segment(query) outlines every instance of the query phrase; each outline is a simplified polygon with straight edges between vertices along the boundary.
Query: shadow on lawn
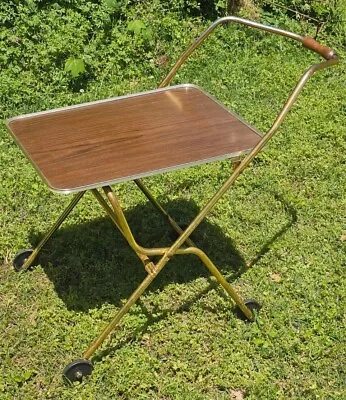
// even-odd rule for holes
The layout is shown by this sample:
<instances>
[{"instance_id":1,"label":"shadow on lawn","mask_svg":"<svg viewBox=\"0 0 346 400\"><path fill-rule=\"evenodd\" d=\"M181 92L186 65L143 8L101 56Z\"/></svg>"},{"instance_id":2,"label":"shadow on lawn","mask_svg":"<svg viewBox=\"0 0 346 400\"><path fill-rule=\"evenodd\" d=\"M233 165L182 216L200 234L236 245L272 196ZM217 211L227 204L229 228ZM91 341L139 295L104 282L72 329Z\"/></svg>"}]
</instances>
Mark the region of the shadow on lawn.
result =
<instances>
[{"instance_id":1,"label":"shadow on lawn","mask_svg":"<svg viewBox=\"0 0 346 400\"><path fill-rule=\"evenodd\" d=\"M118 305L134 291L146 275L143 265L109 219L109 217L96 219L92 222L70 227L61 228L40 255L40 262L49 278L54 284L56 292L65 303L68 309L84 312L91 308L98 307L105 303L113 303ZM287 231L297 220L296 211L282 197L275 195L276 199L281 202L290 218L286 224L265 244L254 259L246 266L244 259L236 249L231 239L227 238L218 226L212 224L204 220L192 235L192 239L204 250L216 265L227 277L231 281L248 268L254 265L269 251L271 244ZM137 241L142 245L148 247L169 246L173 232L165 218L154 210L150 202L143 205L139 205L125 213ZM161 289L171 282L180 283L188 282L202 276L211 276L199 259L193 255L183 256L177 255L167 264L148 289L150 291ZM131 338L141 336L154 324L163 319L172 312L179 313L187 310L210 290L218 286L215 280L209 280L209 285L172 310L165 305L163 309L158 310L156 305L150 313L139 299L138 303L142 312L146 317L146 322L131 334ZM199 211L194 201L179 200L163 204L166 209L180 225L190 222ZM114 346L109 346L104 350L98 351L93 358L93 362L100 360L106 355L120 348L131 339L124 337ZM32 235L33 241L38 241L37 235Z\"/></svg>"},{"instance_id":2,"label":"shadow on lawn","mask_svg":"<svg viewBox=\"0 0 346 400\"><path fill-rule=\"evenodd\" d=\"M275 199L280 202L283 206L286 212L286 214L290 216L290 218L286 224L271 238L270 238L260 250L256 256L250 261L248 265L245 266L245 269L249 269L259 262L270 249L270 246L281 236L293 225L297 222L297 213L293 206L290 204L280 195L274 194ZM239 271L242 272L244 271Z\"/></svg>"},{"instance_id":3,"label":"shadow on lawn","mask_svg":"<svg viewBox=\"0 0 346 400\"><path fill-rule=\"evenodd\" d=\"M143 265L113 224L107 216L84 224L61 228L42 251L39 257L39 262L54 285L57 293L69 309L80 311L86 311L91 308L98 307L105 303L113 303L118 305L121 300L127 299L136 288L146 275ZM229 238L225 236L219 227L204 220L192 235L192 239L204 250L220 270L227 275L228 279L232 279L239 271L245 269L245 262ZM146 247L167 247L173 242L171 237L174 232L164 217L159 214L150 203L145 203L125 212L126 217L138 243ZM191 281L202 276L209 276L209 272L200 260L194 255L176 255L170 261L147 290L151 291L164 288L169 282L182 283ZM194 202L181 200L167 203L163 205L167 210L180 225L191 221L199 211ZM37 242L37 235L32 235L31 242Z\"/></svg>"},{"instance_id":4,"label":"shadow on lawn","mask_svg":"<svg viewBox=\"0 0 346 400\"><path fill-rule=\"evenodd\" d=\"M105 303L118 304L129 297L146 275L143 265L107 216L87 223L61 228L48 243L40 253L39 262L43 267L48 277L53 283L58 296L64 301L68 309L79 311L86 311L91 308L98 307ZM254 265L270 250L270 246L297 221L296 211L280 196L274 196L284 207L289 219L285 225L272 237L265 244L254 259L247 265L230 238L226 237L219 227L205 220L201 223L191 237L196 243L212 260L230 282ZM146 247L168 247L172 242L172 229L163 216L156 211L150 203L145 203L125 212L126 217L138 243ZM209 272L200 260L194 255L176 255L171 259L147 290L152 291L162 289L169 283L185 283L202 276L209 277ZM180 225L188 223L195 217L199 210L193 201L179 200L162 204ZM32 234L30 242L38 243L38 235ZM210 286L206 291L215 286L210 280ZM187 303L183 309L190 308ZM159 258L153 258L154 263ZM194 303L195 299L188 304Z\"/></svg>"}]
</instances>

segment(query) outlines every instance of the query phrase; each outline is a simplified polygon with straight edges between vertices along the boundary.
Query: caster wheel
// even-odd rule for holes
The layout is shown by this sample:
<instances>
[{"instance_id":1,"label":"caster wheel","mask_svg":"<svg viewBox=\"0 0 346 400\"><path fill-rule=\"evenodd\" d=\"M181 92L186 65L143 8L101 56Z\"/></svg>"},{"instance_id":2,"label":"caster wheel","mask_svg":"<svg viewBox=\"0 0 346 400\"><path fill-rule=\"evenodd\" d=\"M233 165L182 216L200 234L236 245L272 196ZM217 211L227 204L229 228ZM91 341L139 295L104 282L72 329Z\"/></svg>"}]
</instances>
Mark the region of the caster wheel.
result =
<instances>
[{"instance_id":1,"label":"caster wheel","mask_svg":"<svg viewBox=\"0 0 346 400\"><path fill-rule=\"evenodd\" d=\"M23 267L26 261L33 252L33 250L31 249L25 249L20 251L15 255L15 256L13 260L13 266L16 271L19 272L23 270Z\"/></svg>"},{"instance_id":2,"label":"caster wheel","mask_svg":"<svg viewBox=\"0 0 346 400\"><path fill-rule=\"evenodd\" d=\"M246 299L245 298L244 303L251 311L258 312L261 308L261 304L259 304L256 300L252 299ZM234 310L234 313L236 317L245 321L252 322L247 318L238 305L237 305Z\"/></svg>"},{"instance_id":3,"label":"caster wheel","mask_svg":"<svg viewBox=\"0 0 346 400\"><path fill-rule=\"evenodd\" d=\"M93 369L93 365L92 364L89 360L82 359L78 359L73 361L66 366L63 371L63 377L70 383L76 382L77 381L81 382L84 376L85 377L91 375Z\"/></svg>"}]
</instances>

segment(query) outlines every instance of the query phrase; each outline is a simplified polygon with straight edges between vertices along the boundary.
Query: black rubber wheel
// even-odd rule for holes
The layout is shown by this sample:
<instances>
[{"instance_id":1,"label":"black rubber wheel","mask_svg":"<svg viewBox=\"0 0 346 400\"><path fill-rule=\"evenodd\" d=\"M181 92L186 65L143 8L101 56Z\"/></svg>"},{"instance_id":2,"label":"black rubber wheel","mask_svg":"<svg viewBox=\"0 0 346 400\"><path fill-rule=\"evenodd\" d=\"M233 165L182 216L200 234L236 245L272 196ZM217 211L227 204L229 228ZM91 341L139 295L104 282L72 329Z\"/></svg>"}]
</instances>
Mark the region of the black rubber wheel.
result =
<instances>
[{"instance_id":1,"label":"black rubber wheel","mask_svg":"<svg viewBox=\"0 0 346 400\"><path fill-rule=\"evenodd\" d=\"M73 361L66 366L63 371L63 376L65 380L69 383L72 383L77 381L81 382L84 377L91 375L93 369L93 365L92 364L89 360L82 359L78 359Z\"/></svg>"},{"instance_id":2,"label":"black rubber wheel","mask_svg":"<svg viewBox=\"0 0 346 400\"><path fill-rule=\"evenodd\" d=\"M252 312L255 312L255 315L261 308L261 304L256 301L257 300L251 299L246 299L245 298L244 303ZM235 306L234 312L235 316L245 321L252 322L254 322L248 319L238 305Z\"/></svg>"},{"instance_id":3,"label":"black rubber wheel","mask_svg":"<svg viewBox=\"0 0 346 400\"><path fill-rule=\"evenodd\" d=\"M22 271L24 265L29 256L33 253L33 250L31 249L23 249L25 250L20 250L15 256L13 260L13 265L14 269L18 272Z\"/></svg>"}]
</instances>

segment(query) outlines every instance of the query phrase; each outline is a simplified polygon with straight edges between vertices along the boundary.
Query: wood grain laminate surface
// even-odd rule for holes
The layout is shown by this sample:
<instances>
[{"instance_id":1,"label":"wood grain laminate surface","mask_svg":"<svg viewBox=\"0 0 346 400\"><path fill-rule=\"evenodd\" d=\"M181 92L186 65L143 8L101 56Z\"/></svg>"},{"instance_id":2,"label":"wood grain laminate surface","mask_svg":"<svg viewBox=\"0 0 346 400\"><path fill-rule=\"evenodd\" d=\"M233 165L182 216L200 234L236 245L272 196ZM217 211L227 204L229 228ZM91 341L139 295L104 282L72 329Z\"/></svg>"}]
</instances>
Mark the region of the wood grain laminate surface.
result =
<instances>
[{"instance_id":1,"label":"wood grain laminate surface","mask_svg":"<svg viewBox=\"0 0 346 400\"><path fill-rule=\"evenodd\" d=\"M46 182L52 190L68 193L146 176L165 171L203 163L217 159L228 158L250 150L260 139L259 134L199 89L195 87L182 85L136 95L118 98L18 117L9 120L7 125L16 140Z\"/></svg>"}]
</instances>

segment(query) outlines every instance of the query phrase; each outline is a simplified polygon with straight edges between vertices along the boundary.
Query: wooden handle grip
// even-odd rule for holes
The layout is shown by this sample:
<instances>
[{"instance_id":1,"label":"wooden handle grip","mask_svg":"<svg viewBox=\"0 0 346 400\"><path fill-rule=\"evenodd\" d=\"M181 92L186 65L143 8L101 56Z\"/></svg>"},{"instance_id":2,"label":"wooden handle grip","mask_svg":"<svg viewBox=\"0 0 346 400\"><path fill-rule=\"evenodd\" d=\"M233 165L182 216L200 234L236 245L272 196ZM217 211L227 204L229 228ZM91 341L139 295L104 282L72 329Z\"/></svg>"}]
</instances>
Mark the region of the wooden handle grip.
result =
<instances>
[{"instance_id":1,"label":"wooden handle grip","mask_svg":"<svg viewBox=\"0 0 346 400\"><path fill-rule=\"evenodd\" d=\"M332 59L335 54L334 50L324 45L322 45L316 41L316 40L309 36L305 36L302 42L303 46L315 52L327 60Z\"/></svg>"}]
</instances>

